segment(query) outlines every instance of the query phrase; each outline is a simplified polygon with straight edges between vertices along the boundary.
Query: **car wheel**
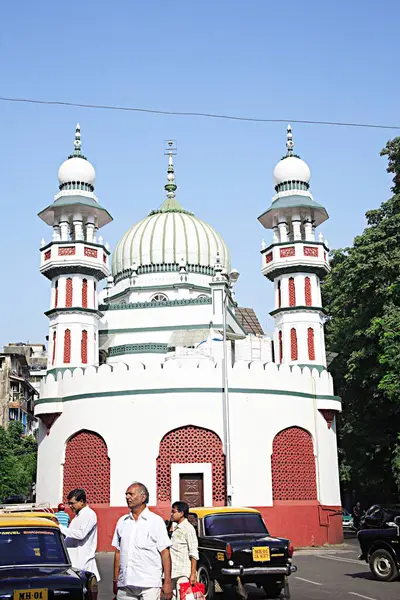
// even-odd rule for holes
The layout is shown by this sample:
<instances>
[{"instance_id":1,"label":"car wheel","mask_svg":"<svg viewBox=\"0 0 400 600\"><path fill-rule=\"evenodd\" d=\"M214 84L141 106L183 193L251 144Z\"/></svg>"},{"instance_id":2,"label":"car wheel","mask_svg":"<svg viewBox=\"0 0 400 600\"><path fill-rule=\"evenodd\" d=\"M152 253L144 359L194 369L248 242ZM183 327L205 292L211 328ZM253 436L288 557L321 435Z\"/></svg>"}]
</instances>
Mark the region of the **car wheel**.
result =
<instances>
[{"instance_id":1,"label":"car wheel","mask_svg":"<svg viewBox=\"0 0 400 600\"><path fill-rule=\"evenodd\" d=\"M388 582L392 581L398 577L399 572L395 561L393 557L390 552L384 549L377 549L371 556L369 560L370 568L375 578L379 580Z\"/></svg>"},{"instance_id":2,"label":"car wheel","mask_svg":"<svg viewBox=\"0 0 400 600\"><path fill-rule=\"evenodd\" d=\"M204 564L199 564L197 572L197 578L198 582L203 584L205 589L205 596L206 600L214 600L215 592L215 584L213 579L211 578L209 570Z\"/></svg>"},{"instance_id":3,"label":"car wheel","mask_svg":"<svg viewBox=\"0 0 400 600\"><path fill-rule=\"evenodd\" d=\"M279 598L283 588L283 583L272 582L264 585L263 584L263 588L267 599L276 600L274 599Z\"/></svg>"}]
</instances>

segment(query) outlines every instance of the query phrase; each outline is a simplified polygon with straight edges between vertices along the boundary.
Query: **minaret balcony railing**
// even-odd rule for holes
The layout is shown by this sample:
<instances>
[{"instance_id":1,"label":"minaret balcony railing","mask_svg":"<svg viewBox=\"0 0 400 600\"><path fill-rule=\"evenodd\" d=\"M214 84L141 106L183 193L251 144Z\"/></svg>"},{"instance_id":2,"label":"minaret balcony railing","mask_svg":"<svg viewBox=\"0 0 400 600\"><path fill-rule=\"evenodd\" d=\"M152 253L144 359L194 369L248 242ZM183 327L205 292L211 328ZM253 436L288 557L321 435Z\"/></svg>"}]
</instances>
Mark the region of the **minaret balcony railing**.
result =
<instances>
[{"instance_id":1,"label":"minaret balcony railing","mask_svg":"<svg viewBox=\"0 0 400 600\"><path fill-rule=\"evenodd\" d=\"M304 270L308 272L315 272L321 276L330 270L328 258L329 250L323 242L304 240L281 242L273 244L261 251L262 257L262 273L271 280L281 273L293 271L294 272Z\"/></svg>"},{"instance_id":2,"label":"minaret balcony railing","mask_svg":"<svg viewBox=\"0 0 400 600\"><path fill-rule=\"evenodd\" d=\"M48 276L55 271L60 270L66 272L70 266L72 272L76 272L81 267L84 272L96 271L101 273L105 278L109 273L109 252L103 245L90 243L83 240L75 240L73 241L59 241L51 243L41 249L41 259L40 272Z\"/></svg>"}]
</instances>

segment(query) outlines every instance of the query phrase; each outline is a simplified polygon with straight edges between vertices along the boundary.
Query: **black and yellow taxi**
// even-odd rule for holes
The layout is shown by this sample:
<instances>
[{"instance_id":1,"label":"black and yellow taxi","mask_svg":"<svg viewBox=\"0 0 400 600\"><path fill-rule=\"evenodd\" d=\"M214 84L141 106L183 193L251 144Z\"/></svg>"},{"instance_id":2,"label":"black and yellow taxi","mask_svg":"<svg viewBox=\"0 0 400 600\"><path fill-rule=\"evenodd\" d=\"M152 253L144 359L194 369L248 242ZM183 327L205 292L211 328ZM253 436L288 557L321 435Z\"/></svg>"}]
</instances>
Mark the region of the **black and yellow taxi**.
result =
<instances>
[{"instance_id":1,"label":"black and yellow taxi","mask_svg":"<svg viewBox=\"0 0 400 600\"><path fill-rule=\"evenodd\" d=\"M189 520L197 531L199 546L198 579L205 587L206 600L212 600L216 591L221 591L227 585L236 585L242 597L246 597L245 584L252 583L263 588L267 598L279 598L283 590L288 597L288 576L298 569L292 563L293 547L288 539L275 537L270 535L260 512L250 508L216 507L208 508L190 508Z\"/></svg>"},{"instance_id":2,"label":"black and yellow taxi","mask_svg":"<svg viewBox=\"0 0 400 600\"><path fill-rule=\"evenodd\" d=\"M98 588L96 577L91 573L72 568L68 554L55 516L50 513L36 512L38 513L0 513L0 600L97 600Z\"/></svg>"}]
</instances>

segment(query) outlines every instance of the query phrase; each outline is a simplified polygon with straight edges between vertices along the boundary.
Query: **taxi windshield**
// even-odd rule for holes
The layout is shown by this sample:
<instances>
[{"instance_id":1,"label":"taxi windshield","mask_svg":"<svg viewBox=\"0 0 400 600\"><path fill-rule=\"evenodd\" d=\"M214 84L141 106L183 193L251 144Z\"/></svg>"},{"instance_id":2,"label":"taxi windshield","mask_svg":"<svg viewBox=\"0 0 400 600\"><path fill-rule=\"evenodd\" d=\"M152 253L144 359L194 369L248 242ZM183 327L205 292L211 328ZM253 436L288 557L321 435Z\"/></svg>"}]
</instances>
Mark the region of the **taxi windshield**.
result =
<instances>
[{"instance_id":1,"label":"taxi windshield","mask_svg":"<svg viewBox=\"0 0 400 600\"><path fill-rule=\"evenodd\" d=\"M59 531L51 528L8 527L0 528L0 567L20 565L26 565L30 566L41 565L69 564L69 561L61 541Z\"/></svg>"},{"instance_id":2,"label":"taxi windshield","mask_svg":"<svg viewBox=\"0 0 400 600\"><path fill-rule=\"evenodd\" d=\"M206 535L211 536L242 534L262 534L267 535L268 533L267 529L260 515L255 513L226 513L206 516L204 522Z\"/></svg>"}]
</instances>

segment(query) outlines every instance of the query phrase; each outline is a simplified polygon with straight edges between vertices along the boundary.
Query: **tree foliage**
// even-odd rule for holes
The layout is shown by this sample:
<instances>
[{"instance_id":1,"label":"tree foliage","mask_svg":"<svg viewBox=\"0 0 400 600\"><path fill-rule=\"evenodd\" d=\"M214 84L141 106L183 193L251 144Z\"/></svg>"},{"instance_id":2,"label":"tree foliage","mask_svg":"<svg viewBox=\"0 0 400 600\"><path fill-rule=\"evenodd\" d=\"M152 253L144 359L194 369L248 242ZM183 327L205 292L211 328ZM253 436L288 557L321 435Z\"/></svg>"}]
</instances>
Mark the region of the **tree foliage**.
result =
<instances>
[{"instance_id":1,"label":"tree foliage","mask_svg":"<svg viewBox=\"0 0 400 600\"><path fill-rule=\"evenodd\" d=\"M399 367L400 347L400 137L387 143L381 154L388 157L388 172L393 174L392 198L382 203L380 207L366 212L367 226L363 233L355 238L353 246L332 252L331 271L323 285L324 304L328 312L326 330L327 348L339 354L330 367L336 382L337 392L343 399L343 412L339 421L340 473L343 484L349 486L368 501L393 501L400 495L400 371Z\"/></svg>"},{"instance_id":2,"label":"tree foliage","mask_svg":"<svg viewBox=\"0 0 400 600\"><path fill-rule=\"evenodd\" d=\"M23 427L21 423L17 422L11 422L7 430L0 426L0 501L2 501L8 496L18 494L29 495L31 488L36 476L37 444L36 439L32 436L23 436Z\"/></svg>"}]
</instances>

